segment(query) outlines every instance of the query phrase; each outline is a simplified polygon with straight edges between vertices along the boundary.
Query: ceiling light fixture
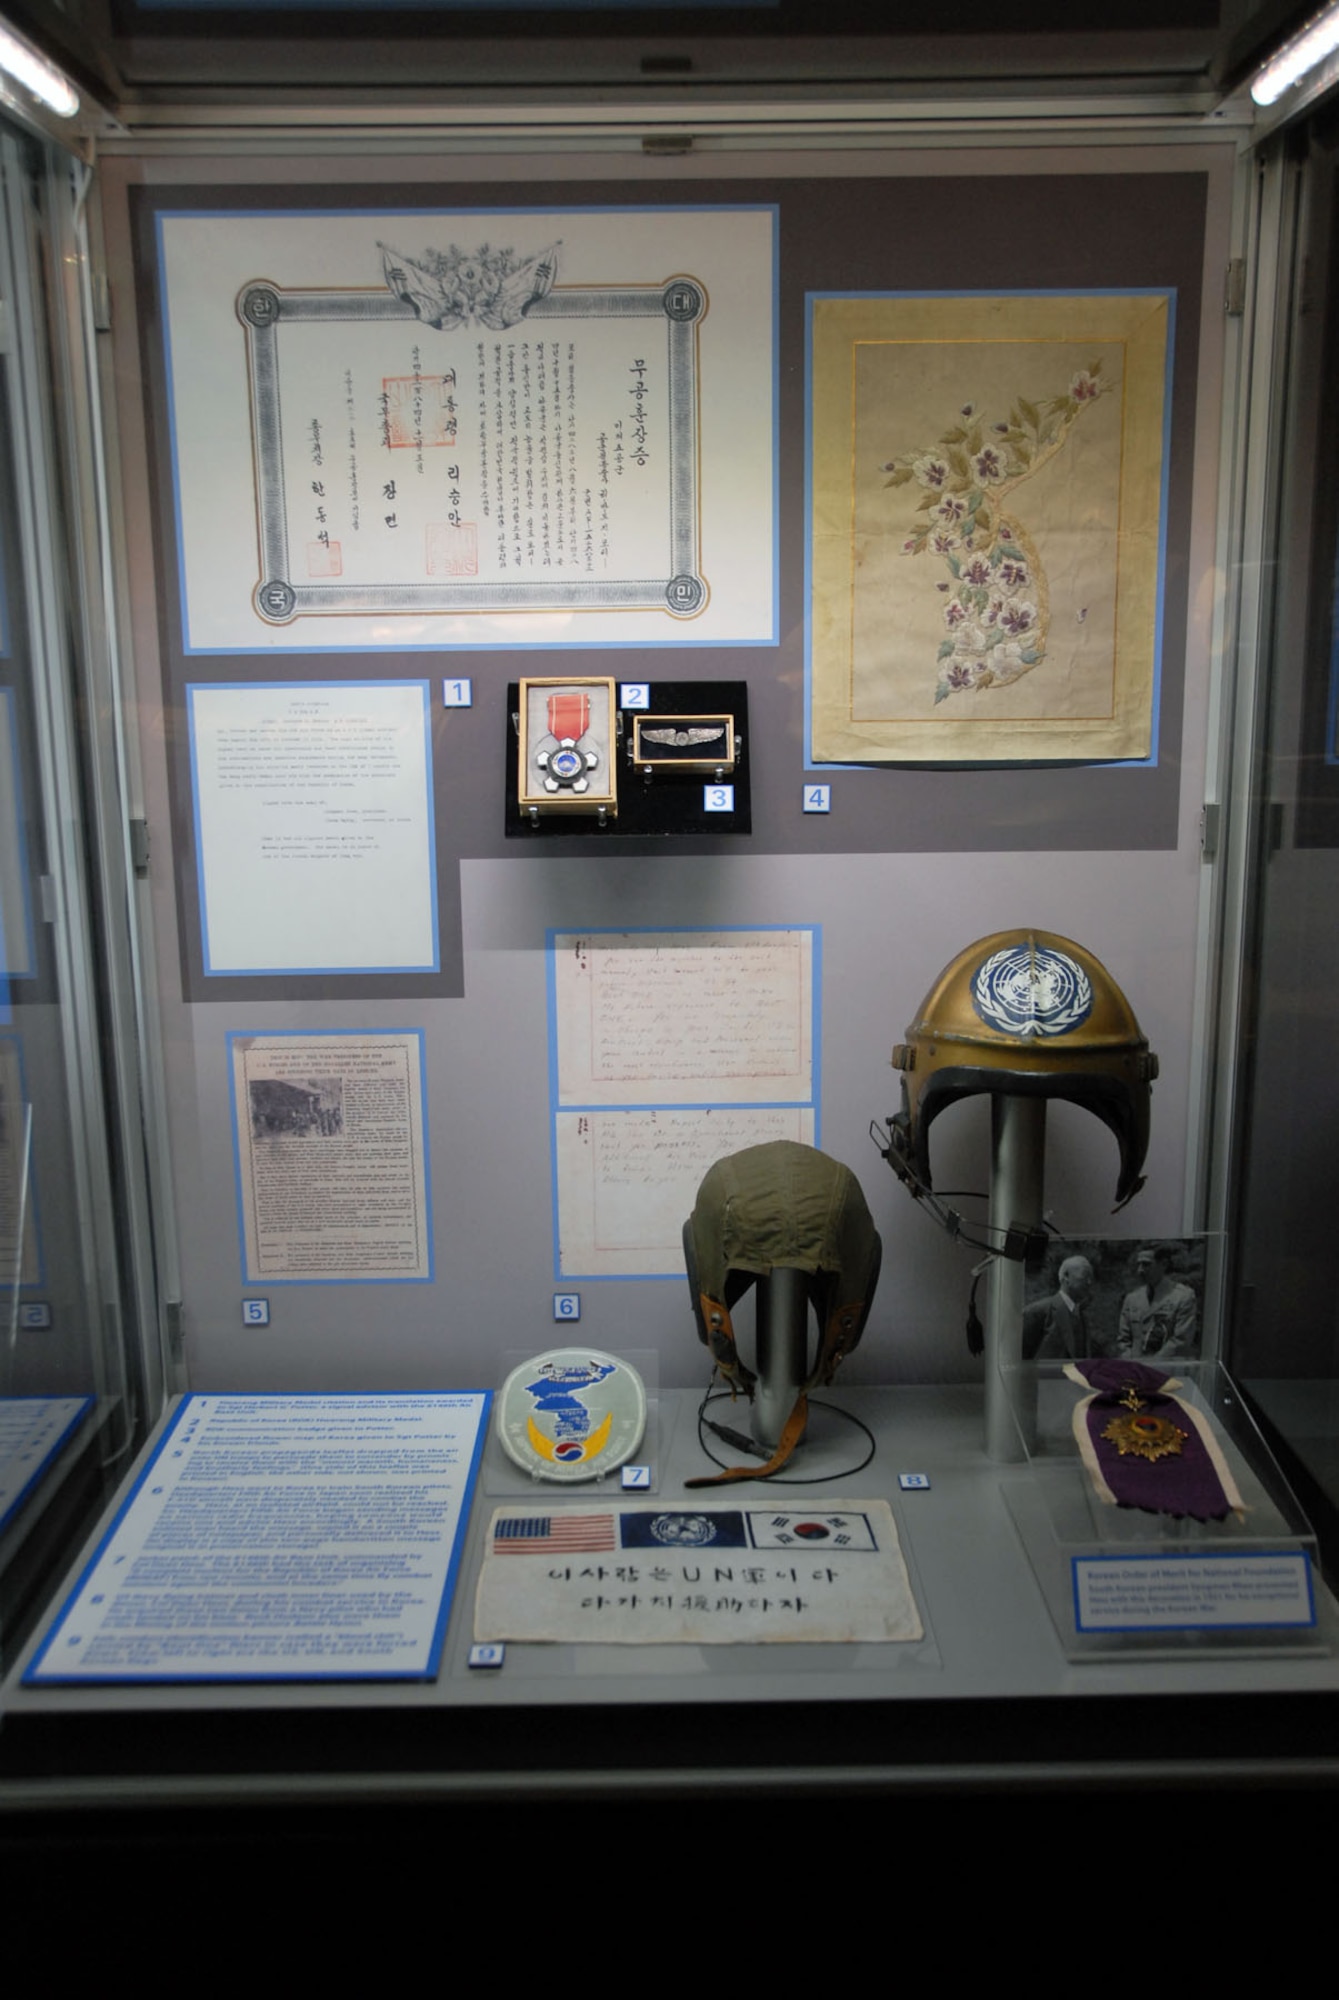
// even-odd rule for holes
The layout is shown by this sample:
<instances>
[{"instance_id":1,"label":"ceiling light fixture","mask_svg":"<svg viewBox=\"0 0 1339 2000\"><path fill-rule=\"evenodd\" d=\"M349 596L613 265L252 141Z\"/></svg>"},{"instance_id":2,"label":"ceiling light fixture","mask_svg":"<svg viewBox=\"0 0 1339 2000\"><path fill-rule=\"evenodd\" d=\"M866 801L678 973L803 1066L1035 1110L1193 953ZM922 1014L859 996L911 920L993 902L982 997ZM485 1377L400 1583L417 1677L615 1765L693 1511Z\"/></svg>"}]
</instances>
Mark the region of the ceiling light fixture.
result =
<instances>
[{"instance_id":1,"label":"ceiling light fixture","mask_svg":"<svg viewBox=\"0 0 1339 2000\"><path fill-rule=\"evenodd\" d=\"M1254 101L1262 107L1272 105L1289 89L1339 48L1339 4L1332 4L1315 17L1266 64L1251 84L1250 93Z\"/></svg>"},{"instance_id":2,"label":"ceiling light fixture","mask_svg":"<svg viewBox=\"0 0 1339 2000\"><path fill-rule=\"evenodd\" d=\"M0 27L0 69L21 83L27 91L58 116L68 119L76 115L80 102L78 93L61 72L29 48L4 27Z\"/></svg>"}]
</instances>

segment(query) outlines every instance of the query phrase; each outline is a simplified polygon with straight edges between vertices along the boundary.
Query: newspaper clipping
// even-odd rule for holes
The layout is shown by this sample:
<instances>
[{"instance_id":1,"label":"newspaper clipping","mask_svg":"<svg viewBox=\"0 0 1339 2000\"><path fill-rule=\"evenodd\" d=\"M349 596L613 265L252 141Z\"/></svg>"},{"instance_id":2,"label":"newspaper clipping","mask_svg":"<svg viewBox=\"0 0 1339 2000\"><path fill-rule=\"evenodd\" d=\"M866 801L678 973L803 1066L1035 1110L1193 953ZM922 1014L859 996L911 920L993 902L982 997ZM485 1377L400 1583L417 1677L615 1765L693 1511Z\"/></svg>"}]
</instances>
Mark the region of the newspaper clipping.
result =
<instances>
[{"instance_id":1,"label":"newspaper clipping","mask_svg":"<svg viewBox=\"0 0 1339 2000\"><path fill-rule=\"evenodd\" d=\"M244 1270L246 1281L428 1281L432 1277L428 1208L421 1035L413 1032L372 1034L310 1033L229 1036Z\"/></svg>"}]
</instances>

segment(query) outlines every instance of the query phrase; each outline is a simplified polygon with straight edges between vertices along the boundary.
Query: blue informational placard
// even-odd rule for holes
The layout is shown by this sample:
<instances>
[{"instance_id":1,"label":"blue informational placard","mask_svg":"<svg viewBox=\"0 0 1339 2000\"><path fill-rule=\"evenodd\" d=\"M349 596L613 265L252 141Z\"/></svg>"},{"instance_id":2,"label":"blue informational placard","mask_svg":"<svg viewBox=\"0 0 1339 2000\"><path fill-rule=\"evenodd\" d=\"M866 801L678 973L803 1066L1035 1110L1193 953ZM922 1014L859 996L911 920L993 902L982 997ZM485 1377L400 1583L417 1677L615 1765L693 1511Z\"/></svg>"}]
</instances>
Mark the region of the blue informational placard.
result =
<instances>
[{"instance_id":1,"label":"blue informational placard","mask_svg":"<svg viewBox=\"0 0 1339 2000\"><path fill-rule=\"evenodd\" d=\"M41 1477L94 1406L92 1396L72 1397L33 1396L0 1398L0 1529L16 1514Z\"/></svg>"},{"instance_id":2,"label":"blue informational placard","mask_svg":"<svg viewBox=\"0 0 1339 2000\"><path fill-rule=\"evenodd\" d=\"M1193 1553L1167 1552L1154 1556L1072 1557L1072 1578L1075 1625L1079 1633L1311 1628L1316 1622L1313 1578L1308 1556L1302 1551L1221 1551Z\"/></svg>"},{"instance_id":3,"label":"blue informational placard","mask_svg":"<svg viewBox=\"0 0 1339 2000\"><path fill-rule=\"evenodd\" d=\"M439 1669L491 1395L186 1396L174 1414L25 1672L28 1685L117 1683L430 1679Z\"/></svg>"}]
</instances>

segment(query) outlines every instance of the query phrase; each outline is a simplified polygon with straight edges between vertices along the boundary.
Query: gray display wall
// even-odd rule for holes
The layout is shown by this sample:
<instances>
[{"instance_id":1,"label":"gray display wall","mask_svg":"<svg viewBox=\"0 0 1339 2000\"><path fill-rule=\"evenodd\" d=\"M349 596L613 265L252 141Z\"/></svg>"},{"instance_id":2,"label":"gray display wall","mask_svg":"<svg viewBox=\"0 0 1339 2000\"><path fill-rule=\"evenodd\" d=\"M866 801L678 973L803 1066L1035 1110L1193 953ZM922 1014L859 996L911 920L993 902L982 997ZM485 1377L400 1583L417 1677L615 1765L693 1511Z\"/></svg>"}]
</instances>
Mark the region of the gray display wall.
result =
<instances>
[{"instance_id":1,"label":"gray display wall","mask_svg":"<svg viewBox=\"0 0 1339 2000\"><path fill-rule=\"evenodd\" d=\"M659 1350L662 1380L686 1384L704 1377L683 1280L555 1277L547 931L817 926L821 939L816 1085L819 1143L860 1175L885 1242L884 1279L851 1378L878 1381L971 1379L962 1329L971 1257L932 1228L874 1153L866 1128L898 1107L889 1054L938 971L975 937L1020 925L1060 932L1094 950L1124 987L1160 1060L1147 1188L1126 1216L1110 1223L1117 1150L1105 1128L1066 1104L1049 1115L1047 1198L1058 1226L1075 1234L1180 1232L1195 1226L1187 1138L1198 1131L1195 1030L1199 857L1223 348L1216 284L1226 259L1231 149L1211 146L747 157L747 178L725 175L721 158L651 166L639 157L438 161L109 160L103 172L104 227L116 309L117 418L156 959L189 1384L198 1389L406 1389L494 1383L503 1350L553 1344L555 1291L580 1292L582 1338L615 1350ZM482 646L444 651L187 655L182 634L153 217L166 210L529 207L542 193L550 206L774 204L778 213L778 643L546 652ZM804 293L1160 287L1177 290L1158 762L1146 767L827 770L833 810L823 819L804 814L805 504ZM186 683L429 680L441 969L428 974L208 978L203 968L184 694ZM431 1174L431 1283L243 1282L227 1036L327 1032L421 1033ZM747 681L752 839L620 843L503 839L505 686L522 674ZM988 1169L988 1108L979 1099L947 1113L935 1129L936 1184L980 1189ZM444 674L473 679L474 707L444 712L437 699ZM243 1299L265 1296L270 1323L244 1324Z\"/></svg>"}]
</instances>

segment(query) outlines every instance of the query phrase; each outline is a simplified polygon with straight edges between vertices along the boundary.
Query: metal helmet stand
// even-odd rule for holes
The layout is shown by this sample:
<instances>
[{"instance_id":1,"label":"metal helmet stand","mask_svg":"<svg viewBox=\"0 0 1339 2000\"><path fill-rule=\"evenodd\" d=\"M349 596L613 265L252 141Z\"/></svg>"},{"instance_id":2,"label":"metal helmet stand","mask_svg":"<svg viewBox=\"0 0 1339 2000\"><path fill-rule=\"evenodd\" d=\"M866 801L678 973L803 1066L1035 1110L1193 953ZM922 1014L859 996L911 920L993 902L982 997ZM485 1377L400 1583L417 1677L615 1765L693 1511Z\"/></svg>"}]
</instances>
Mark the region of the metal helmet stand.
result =
<instances>
[{"instance_id":1,"label":"metal helmet stand","mask_svg":"<svg viewBox=\"0 0 1339 2000\"><path fill-rule=\"evenodd\" d=\"M1003 1094L992 1096L992 1143L989 1220L1000 1241L1011 1226L1032 1230L1041 1225L1043 1205L1046 1100ZM1016 1259L997 1256L990 1267L985 1326L985 1402L987 1455L997 1463L1018 1462L1025 1454L1001 1370L1022 1362L1022 1315L1024 1299L1024 1264Z\"/></svg>"},{"instance_id":2,"label":"metal helmet stand","mask_svg":"<svg viewBox=\"0 0 1339 2000\"><path fill-rule=\"evenodd\" d=\"M808 1293L805 1273L792 1267L774 1267L768 1275L759 1277L756 1289L756 1347L757 1379L752 1406L751 1429L757 1444L774 1451L807 1375Z\"/></svg>"}]
</instances>

